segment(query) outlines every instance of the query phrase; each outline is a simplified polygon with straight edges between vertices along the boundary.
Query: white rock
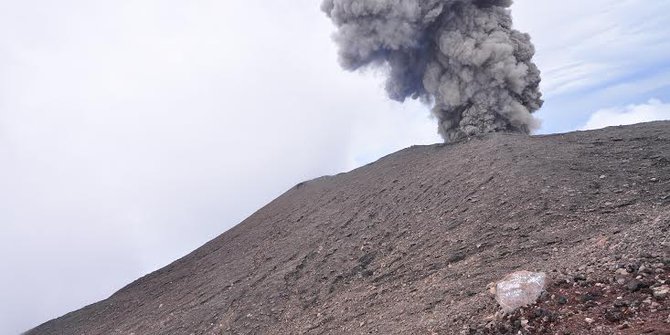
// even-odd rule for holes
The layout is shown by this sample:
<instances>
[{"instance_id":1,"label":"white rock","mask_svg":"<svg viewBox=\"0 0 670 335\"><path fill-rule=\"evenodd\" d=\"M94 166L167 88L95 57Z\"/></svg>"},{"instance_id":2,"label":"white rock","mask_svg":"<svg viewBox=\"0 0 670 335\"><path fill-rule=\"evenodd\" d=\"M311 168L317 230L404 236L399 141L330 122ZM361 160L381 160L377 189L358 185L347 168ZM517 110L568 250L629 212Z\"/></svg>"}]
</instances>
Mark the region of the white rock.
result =
<instances>
[{"instance_id":1,"label":"white rock","mask_svg":"<svg viewBox=\"0 0 670 335\"><path fill-rule=\"evenodd\" d=\"M654 297L658 299L662 299L666 297L670 294L670 286L667 285L663 285L663 286L652 288L653 294Z\"/></svg>"},{"instance_id":2,"label":"white rock","mask_svg":"<svg viewBox=\"0 0 670 335\"><path fill-rule=\"evenodd\" d=\"M619 275L628 275L628 273L626 269L620 268L618 269L617 269L615 273Z\"/></svg>"},{"instance_id":3,"label":"white rock","mask_svg":"<svg viewBox=\"0 0 670 335\"><path fill-rule=\"evenodd\" d=\"M545 289L546 274L526 271L520 271L508 275L502 280L496 283L495 289L496 299L499 304L505 312L511 312L521 307L527 306L535 303Z\"/></svg>"}]
</instances>

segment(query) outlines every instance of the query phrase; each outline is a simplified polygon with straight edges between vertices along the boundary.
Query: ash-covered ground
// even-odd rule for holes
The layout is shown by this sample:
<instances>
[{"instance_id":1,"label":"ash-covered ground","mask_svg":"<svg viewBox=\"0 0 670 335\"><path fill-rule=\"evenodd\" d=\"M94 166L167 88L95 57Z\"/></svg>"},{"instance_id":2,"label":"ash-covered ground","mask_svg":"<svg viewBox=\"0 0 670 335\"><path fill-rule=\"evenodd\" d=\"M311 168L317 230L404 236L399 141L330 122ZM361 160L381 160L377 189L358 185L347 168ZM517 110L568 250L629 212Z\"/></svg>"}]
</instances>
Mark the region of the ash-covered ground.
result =
<instances>
[{"instance_id":1,"label":"ash-covered ground","mask_svg":"<svg viewBox=\"0 0 670 335\"><path fill-rule=\"evenodd\" d=\"M517 332L560 334L669 334L670 301L667 296L655 296L655 289L667 284L670 256L670 122L657 122L592 131L544 136L492 134L451 144L411 147L351 172L301 183L225 233L180 260L127 286L110 298L41 325L27 334L455 334ZM551 284L539 304L509 316L497 314L499 310L486 285L516 270L545 271Z\"/></svg>"}]
</instances>

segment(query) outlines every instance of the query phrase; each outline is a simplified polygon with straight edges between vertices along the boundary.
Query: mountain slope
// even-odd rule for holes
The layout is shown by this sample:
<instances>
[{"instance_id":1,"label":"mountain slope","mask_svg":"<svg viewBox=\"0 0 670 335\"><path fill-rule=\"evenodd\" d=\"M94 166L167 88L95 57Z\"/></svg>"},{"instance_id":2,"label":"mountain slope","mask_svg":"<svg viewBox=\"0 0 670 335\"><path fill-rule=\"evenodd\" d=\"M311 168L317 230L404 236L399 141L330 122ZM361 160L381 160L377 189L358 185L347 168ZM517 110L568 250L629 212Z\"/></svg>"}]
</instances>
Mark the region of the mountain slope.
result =
<instances>
[{"instance_id":1,"label":"mountain slope","mask_svg":"<svg viewBox=\"0 0 670 335\"><path fill-rule=\"evenodd\" d=\"M27 334L271 334L368 333L391 334L426 333L458 333L467 325L475 324L498 309L485 289L488 283L518 269L546 271L551 277L580 266L614 257L635 257L640 251L667 258L670 250L670 121L584 132L532 137L519 135L495 134L451 145L418 146L402 150L351 172L301 183L225 233L180 260L134 282L107 299L41 325Z\"/></svg>"}]
</instances>

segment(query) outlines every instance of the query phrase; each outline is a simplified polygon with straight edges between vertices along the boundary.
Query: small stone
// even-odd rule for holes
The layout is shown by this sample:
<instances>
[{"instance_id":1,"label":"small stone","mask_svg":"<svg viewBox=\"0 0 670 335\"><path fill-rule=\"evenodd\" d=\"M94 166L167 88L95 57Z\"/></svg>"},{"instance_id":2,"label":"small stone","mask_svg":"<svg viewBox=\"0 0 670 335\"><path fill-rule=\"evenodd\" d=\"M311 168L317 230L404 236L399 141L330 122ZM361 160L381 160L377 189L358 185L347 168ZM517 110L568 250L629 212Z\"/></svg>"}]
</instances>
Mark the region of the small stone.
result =
<instances>
[{"instance_id":1,"label":"small stone","mask_svg":"<svg viewBox=\"0 0 670 335\"><path fill-rule=\"evenodd\" d=\"M640 266L641 265L637 262L632 262L628 264L627 263L626 268L629 273L633 273L637 272Z\"/></svg>"},{"instance_id":2,"label":"small stone","mask_svg":"<svg viewBox=\"0 0 670 335\"><path fill-rule=\"evenodd\" d=\"M580 298L583 303L596 300L597 298L598 297L594 294L590 292L587 293L581 296L581 298Z\"/></svg>"},{"instance_id":3,"label":"small stone","mask_svg":"<svg viewBox=\"0 0 670 335\"><path fill-rule=\"evenodd\" d=\"M626 307L630 304L628 302L620 299L618 299L614 302L614 306L620 308Z\"/></svg>"},{"instance_id":4,"label":"small stone","mask_svg":"<svg viewBox=\"0 0 670 335\"><path fill-rule=\"evenodd\" d=\"M591 318L585 318L584 321L589 324L591 324L595 322L595 320Z\"/></svg>"},{"instance_id":5,"label":"small stone","mask_svg":"<svg viewBox=\"0 0 670 335\"><path fill-rule=\"evenodd\" d=\"M626 286L628 290L632 292L636 292L643 288L644 288L645 285L641 282L639 280L635 279L628 282L628 283Z\"/></svg>"},{"instance_id":6,"label":"small stone","mask_svg":"<svg viewBox=\"0 0 670 335\"><path fill-rule=\"evenodd\" d=\"M608 309L605 314L605 317L608 321L613 322L618 322L622 319L623 315L622 312L618 309Z\"/></svg>"},{"instance_id":7,"label":"small stone","mask_svg":"<svg viewBox=\"0 0 670 335\"><path fill-rule=\"evenodd\" d=\"M670 315L669 313L668 317L665 322L670 324Z\"/></svg>"},{"instance_id":8,"label":"small stone","mask_svg":"<svg viewBox=\"0 0 670 335\"><path fill-rule=\"evenodd\" d=\"M598 178L600 179L604 179L608 176L605 175L602 175Z\"/></svg>"},{"instance_id":9,"label":"small stone","mask_svg":"<svg viewBox=\"0 0 670 335\"><path fill-rule=\"evenodd\" d=\"M487 290L491 295L495 295L496 293L496 283L492 282L487 285Z\"/></svg>"},{"instance_id":10,"label":"small stone","mask_svg":"<svg viewBox=\"0 0 670 335\"><path fill-rule=\"evenodd\" d=\"M670 286L666 285L663 285L663 286L652 288L653 294L654 297L658 299L663 299L667 297L670 293Z\"/></svg>"}]
</instances>

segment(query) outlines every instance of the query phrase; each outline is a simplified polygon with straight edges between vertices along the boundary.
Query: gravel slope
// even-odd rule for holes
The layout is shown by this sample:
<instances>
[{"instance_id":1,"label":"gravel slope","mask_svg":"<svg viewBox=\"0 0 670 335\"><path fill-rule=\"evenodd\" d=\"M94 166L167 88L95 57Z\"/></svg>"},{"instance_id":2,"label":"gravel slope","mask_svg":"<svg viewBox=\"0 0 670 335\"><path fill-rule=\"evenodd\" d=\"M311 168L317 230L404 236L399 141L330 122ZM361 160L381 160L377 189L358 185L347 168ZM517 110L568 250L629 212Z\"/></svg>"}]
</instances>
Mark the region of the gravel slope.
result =
<instances>
[{"instance_id":1,"label":"gravel slope","mask_svg":"<svg viewBox=\"0 0 670 335\"><path fill-rule=\"evenodd\" d=\"M499 133L450 145L415 146L398 152L351 172L300 183L235 227L180 260L134 282L107 299L41 325L27 334L432 334L484 333L505 320L491 321L498 309L485 286L515 270L545 271L556 284L582 274L592 283L607 283L617 269L648 255L654 265L670 258L670 122L657 122L585 132L532 137ZM605 330L635 333L645 325L633 322L625 329L616 328L625 321L596 317L593 324L572 330L572 334L588 334L599 325ZM657 315L670 315L669 300L657 299ZM662 331L670 325L661 320L656 327ZM551 284L554 291L570 288L564 285Z\"/></svg>"}]
</instances>

